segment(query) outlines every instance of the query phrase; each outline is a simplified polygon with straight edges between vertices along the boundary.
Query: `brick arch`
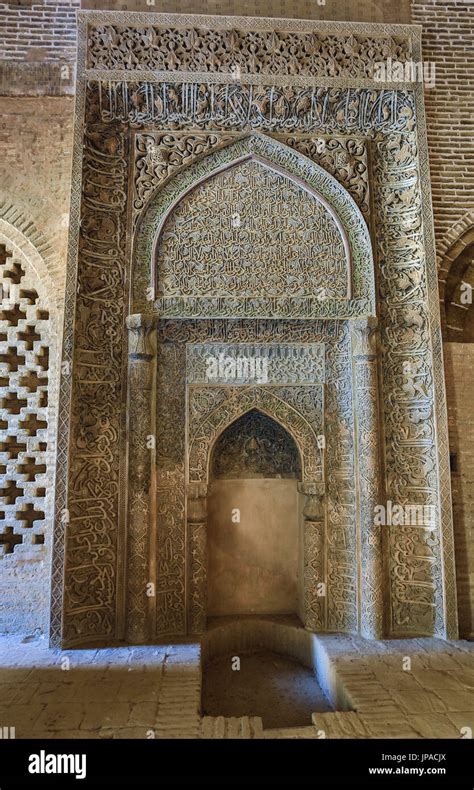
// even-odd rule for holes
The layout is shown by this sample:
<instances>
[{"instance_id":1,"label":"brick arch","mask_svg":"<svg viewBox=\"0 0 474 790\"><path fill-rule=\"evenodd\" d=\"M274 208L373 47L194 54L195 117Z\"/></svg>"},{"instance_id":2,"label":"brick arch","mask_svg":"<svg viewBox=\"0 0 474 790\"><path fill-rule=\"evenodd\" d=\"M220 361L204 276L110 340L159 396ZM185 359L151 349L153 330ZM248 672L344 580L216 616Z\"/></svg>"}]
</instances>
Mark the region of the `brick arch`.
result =
<instances>
[{"instance_id":1,"label":"brick arch","mask_svg":"<svg viewBox=\"0 0 474 790\"><path fill-rule=\"evenodd\" d=\"M437 255L438 265L441 271L444 267L442 265L451 255L450 251L465 234L468 231L474 227L474 209L467 212L460 220L455 223L445 235L439 244L437 244Z\"/></svg>"},{"instance_id":2,"label":"brick arch","mask_svg":"<svg viewBox=\"0 0 474 790\"><path fill-rule=\"evenodd\" d=\"M444 340L459 342L474 341L473 304L465 301L466 287L471 287L470 294L474 293L474 211L471 216L467 215L454 227L443 248L445 252L439 270L438 278L439 282L440 308ZM458 235L454 234L459 231Z\"/></svg>"},{"instance_id":3,"label":"brick arch","mask_svg":"<svg viewBox=\"0 0 474 790\"><path fill-rule=\"evenodd\" d=\"M21 249L30 262L38 277L47 284L50 293L53 297L57 307L62 308L63 302L63 295L61 286L63 282L63 271L64 267L55 249L55 244L44 232L39 229L32 218L23 211L12 201L2 197L0 192L0 229L15 245Z\"/></svg>"},{"instance_id":4,"label":"brick arch","mask_svg":"<svg viewBox=\"0 0 474 790\"><path fill-rule=\"evenodd\" d=\"M261 412L279 424L295 442L300 458L302 482L311 482L322 479L322 452L318 445L317 436L303 415L268 389L260 387L240 388L237 393L220 404L204 418L190 439L189 456L189 482L208 483L210 476L210 467L214 446L220 435L234 422L248 412L254 410Z\"/></svg>"}]
</instances>

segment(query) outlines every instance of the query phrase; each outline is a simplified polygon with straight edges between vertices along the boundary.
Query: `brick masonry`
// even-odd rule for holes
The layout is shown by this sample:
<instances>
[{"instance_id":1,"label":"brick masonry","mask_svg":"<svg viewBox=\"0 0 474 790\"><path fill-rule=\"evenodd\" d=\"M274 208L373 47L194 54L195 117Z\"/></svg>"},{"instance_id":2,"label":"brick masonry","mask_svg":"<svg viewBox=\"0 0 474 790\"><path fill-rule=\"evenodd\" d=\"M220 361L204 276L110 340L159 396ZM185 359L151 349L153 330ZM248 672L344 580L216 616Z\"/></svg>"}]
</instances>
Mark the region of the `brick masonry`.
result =
<instances>
[{"instance_id":1,"label":"brick masonry","mask_svg":"<svg viewBox=\"0 0 474 790\"><path fill-rule=\"evenodd\" d=\"M311 19L316 19L332 21L378 22L393 23L410 22L410 0L399 0L395 3L391 0L324 0L82 0L81 8L90 10L95 9L121 11L160 12L201 14L208 15L227 15Z\"/></svg>"},{"instance_id":2,"label":"brick masonry","mask_svg":"<svg viewBox=\"0 0 474 790\"><path fill-rule=\"evenodd\" d=\"M3 95L16 95L35 94L43 92L55 95L59 93L74 93L74 68L76 53L76 13L80 6L79 0L43 0L36 3L32 0L14 0L8 3L0 3L0 81Z\"/></svg>"},{"instance_id":3,"label":"brick masonry","mask_svg":"<svg viewBox=\"0 0 474 790\"><path fill-rule=\"evenodd\" d=\"M472 5L464 0L426 0L412 3L412 22L423 26L423 54L424 60L435 64L435 88L425 91L425 99L436 239L439 252L445 236L463 217L474 210L474 96L472 90L474 79L474 17Z\"/></svg>"},{"instance_id":4,"label":"brick masonry","mask_svg":"<svg viewBox=\"0 0 474 790\"><path fill-rule=\"evenodd\" d=\"M62 302L64 285L72 154L73 99L68 97L44 97L38 98L3 98L0 119L0 160L2 164L2 176L0 182L0 215L16 227L21 223L20 217L24 218L27 224L34 225L44 238L41 254L57 290L57 297Z\"/></svg>"},{"instance_id":5,"label":"brick masonry","mask_svg":"<svg viewBox=\"0 0 474 790\"><path fill-rule=\"evenodd\" d=\"M458 597L458 604L461 636L474 638L474 536L473 532L474 514L474 423L472 411L474 384L474 344L456 343L445 343L444 348L448 405L448 419L452 472L453 515L454 519Z\"/></svg>"}]
</instances>

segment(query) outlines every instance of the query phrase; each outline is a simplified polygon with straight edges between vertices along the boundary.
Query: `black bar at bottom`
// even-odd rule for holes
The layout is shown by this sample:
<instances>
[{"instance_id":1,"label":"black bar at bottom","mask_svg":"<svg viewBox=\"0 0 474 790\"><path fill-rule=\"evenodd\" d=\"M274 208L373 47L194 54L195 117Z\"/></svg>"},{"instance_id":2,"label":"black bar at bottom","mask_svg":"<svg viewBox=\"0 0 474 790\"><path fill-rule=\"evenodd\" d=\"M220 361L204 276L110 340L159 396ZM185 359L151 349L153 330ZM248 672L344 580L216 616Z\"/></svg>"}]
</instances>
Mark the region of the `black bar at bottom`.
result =
<instances>
[{"instance_id":1,"label":"black bar at bottom","mask_svg":"<svg viewBox=\"0 0 474 790\"><path fill-rule=\"evenodd\" d=\"M331 740L327 739L295 740L14 740L0 740L0 790L28 787L112 787L153 788L197 785L202 786L317 787L326 788L336 781L343 787L386 788L404 788L445 787L472 790L474 786L474 752L472 740Z\"/></svg>"}]
</instances>

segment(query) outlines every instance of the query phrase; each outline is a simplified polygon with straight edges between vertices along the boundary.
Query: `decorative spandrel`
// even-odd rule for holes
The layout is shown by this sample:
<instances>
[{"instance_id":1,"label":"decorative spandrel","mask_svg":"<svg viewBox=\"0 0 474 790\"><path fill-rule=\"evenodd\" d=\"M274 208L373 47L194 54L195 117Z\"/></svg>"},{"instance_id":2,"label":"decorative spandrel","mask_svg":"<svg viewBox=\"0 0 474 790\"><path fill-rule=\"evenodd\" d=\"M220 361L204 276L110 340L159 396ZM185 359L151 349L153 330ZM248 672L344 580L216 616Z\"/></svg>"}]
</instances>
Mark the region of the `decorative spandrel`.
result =
<instances>
[{"instance_id":1,"label":"decorative spandrel","mask_svg":"<svg viewBox=\"0 0 474 790\"><path fill-rule=\"evenodd\" d=\"M253 160L247 160L213 176L183 197L166 221L160 236L157 255L158 295L164 297L227 297L231 296L248 297L264 295L268 297L310 297L348 299L350 288L350 268L341 231L327 207L314 196L290 179Z\"/></svg>"}]
</instances>

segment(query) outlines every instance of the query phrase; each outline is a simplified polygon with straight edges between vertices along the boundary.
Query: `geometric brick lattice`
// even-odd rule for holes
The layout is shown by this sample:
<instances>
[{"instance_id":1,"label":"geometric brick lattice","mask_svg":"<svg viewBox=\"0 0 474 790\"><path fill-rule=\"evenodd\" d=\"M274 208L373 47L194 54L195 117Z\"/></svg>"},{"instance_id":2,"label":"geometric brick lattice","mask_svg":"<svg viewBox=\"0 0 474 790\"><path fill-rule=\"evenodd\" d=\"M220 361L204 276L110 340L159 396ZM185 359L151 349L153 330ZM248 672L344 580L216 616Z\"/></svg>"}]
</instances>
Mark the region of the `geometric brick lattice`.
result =
<instances>
[{"instance_id":1,"label":"geometric brick lattice","mask_svg":"<svg viewBox=\"0 0 474 790\"><path fill-rule=\"evenodd\" d=\"M50 323L49 314L35 287L35 278L29 267L22 265L4 244L0 244L0 511L0 559L8 557L8 561L14 561L25 552L41 555L43 551L46 505L46 492L50 485L51 471L48 467L48 407Z\"/></svg>"}]
</instances>

